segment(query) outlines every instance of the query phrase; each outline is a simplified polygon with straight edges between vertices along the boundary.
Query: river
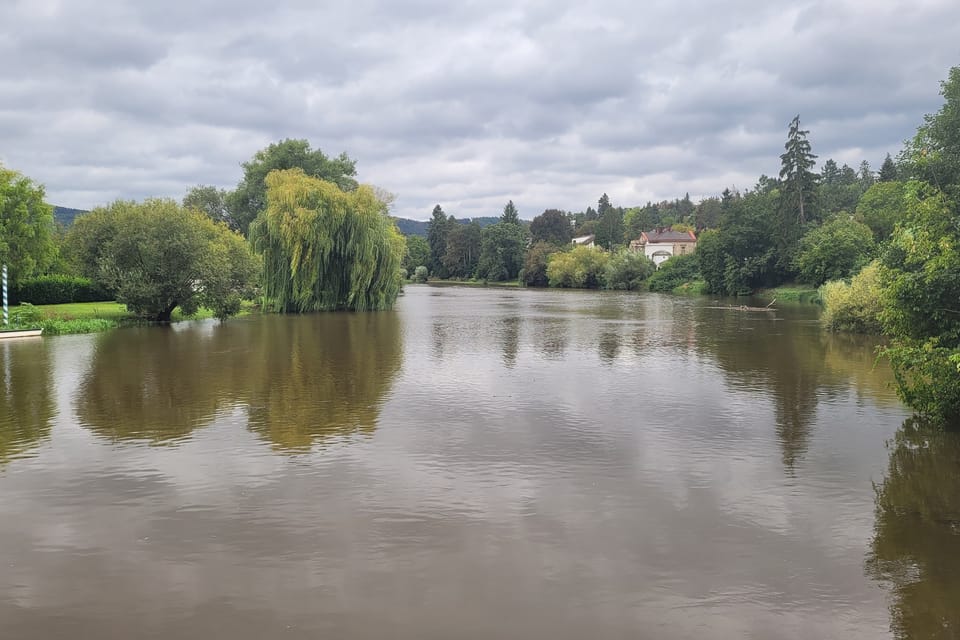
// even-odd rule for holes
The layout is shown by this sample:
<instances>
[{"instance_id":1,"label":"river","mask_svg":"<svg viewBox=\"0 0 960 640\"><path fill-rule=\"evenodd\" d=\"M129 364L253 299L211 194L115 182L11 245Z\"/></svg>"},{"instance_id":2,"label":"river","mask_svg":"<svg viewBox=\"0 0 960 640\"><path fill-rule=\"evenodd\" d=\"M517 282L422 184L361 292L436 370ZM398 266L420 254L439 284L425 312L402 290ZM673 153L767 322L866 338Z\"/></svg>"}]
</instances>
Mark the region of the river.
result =
<instances>
[{"instance_id":1,"label":"river","mask_svg":"<svg viewBox=\"0 0 960 640\"><path fill-rule=\"evenodd\" d=\"M393 313L250 317L0 343L0 636L7 638L394 638L398 639L803 638L960 638L960 441L913 423L893 392L886 365L874 366L875 340L823 333L814 306L784 307L771 314L716 309L713 300L642 294L408 286Z\"/></svg>"}]
</instances>

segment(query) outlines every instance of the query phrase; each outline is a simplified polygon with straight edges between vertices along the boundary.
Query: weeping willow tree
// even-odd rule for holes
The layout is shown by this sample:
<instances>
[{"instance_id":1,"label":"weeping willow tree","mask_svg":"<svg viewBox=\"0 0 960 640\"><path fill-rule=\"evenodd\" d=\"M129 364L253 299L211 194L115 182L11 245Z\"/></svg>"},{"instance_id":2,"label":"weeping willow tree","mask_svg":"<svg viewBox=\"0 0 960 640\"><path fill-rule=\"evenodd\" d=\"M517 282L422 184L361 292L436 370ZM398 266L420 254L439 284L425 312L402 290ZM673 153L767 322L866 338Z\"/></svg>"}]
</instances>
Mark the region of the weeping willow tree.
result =
<instances>
[{"instance_id":1,"label":"weeping willow tree","mask_svg":"<svg viewBox=\"0 0 960 640\"><path fill-rule=\"evenodd\" d=\"M346 193L332 183L307 176L298 169L271 172L267 177L267 205L250 227L250 236L255 250L263 255L263 284L265 297L276 312L298 312L349 310L360 311L389 309L394 303L401 287L400 268L406 243L371 187L363 186Z\"/></svg>"}]
</instances>

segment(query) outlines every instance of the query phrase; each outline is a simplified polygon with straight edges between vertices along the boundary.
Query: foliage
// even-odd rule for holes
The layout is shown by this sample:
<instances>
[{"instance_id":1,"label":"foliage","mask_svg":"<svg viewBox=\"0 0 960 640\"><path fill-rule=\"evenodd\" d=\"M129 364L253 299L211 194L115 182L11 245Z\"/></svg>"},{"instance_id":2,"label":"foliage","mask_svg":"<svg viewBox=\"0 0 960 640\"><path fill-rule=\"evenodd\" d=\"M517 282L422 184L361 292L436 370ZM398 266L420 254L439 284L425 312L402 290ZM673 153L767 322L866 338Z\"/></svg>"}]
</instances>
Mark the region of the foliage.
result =
<instances>
[{"instance_id":1,"label":"foliage","mask_svg":"<svg viewBox=\"0 0 960 640\"><path fill-rule=\"evenodd\" d=\"M274 310L281 312L390 309L393 305L401 287L400 270L405 242L371 187L363 186L349 192L341 190L336 184L314 178L297 169L271 173L267 178L267 209L251 224L250 235L256 250L263 255L263 283L265 296Z\"/></svg>"},{"instance_id":2,"label":"foliage","mask_svg":"<svg viewBox=\"0 0 960 640\"><path fill-rule=\"evenodd\" d=\"M824 309L820 319L825 327L832 331L872 334L877 334L881 332L880 314L882 310L882 291L880 277L880 266L877 260L864 267L849 283L842 280L831 280L820 287L820 296Z\"/></svg>"},{"instance_id":3,"label":"foliage","mask_svg":"<svg viewBox=\"0 0 960 640\"><path fill-rule=\"evenodd\" d=\"M478 223L472 223L468 225L456 224L451 227L447 236L446 245L446 250L442 258L442 264L446 271L448 277L459 278L467 278L472 277L477 268L481 251L481 229Z\"/></svg>"},{"instance_id":4,"label":"foliage","mask_svg":"<svg viewBox=\"0 0 960 640\"><path fill-rule=\"evenodd\" d=\"M335 158L329 158L320 149L312 150L308 141L303 139L286 139L258 151L251 160L242 164L244 174L236 189L226 200L237 229L246 235L252 222L267 205L267 177L272 171L298 169L308 176L336 184L342 190L351 191L357 188L355 162L344 153Z\"/></svg>"},{"instance_id":5,"label":"foliage","mask_svg":"<svg viewBox=\"0 0 960 640\"><path fill-rule=\"evenodd\" d=\"M644 283L656 270L656 265L641 252L635 252L624 249L612 255L609 260L606 268L605 285L606 289L623 290L638 290L642 288Z\"/></svg>"},{"instance_id":6,"label":"foliage","mask_svg":"<svg viewBox=\"0 0 960 640\"><path fill-rule=\"evenodd\" d=\"M428 271L427 266L421 265L416 267L414 272L413 279L415 282L422 283L426 283L428 280Z\"/></svg>"},{"instance_id":7,"label":"foliage","mask_svg":"<svg viewBox=\"0 0 960 640\"><path fill-rule=\"evenodd\" d=\"M457 223L452 216L448 218L438 203L432 211L432 216L427 228L427 239L430 250L430 259L426 266L435 277L446 278L448 274L442 260L446 252L447 237L451 228Z\"/></svg>"},{"instance_id":8,"label":"foliage","mask_svg":"<svg viewBox=\"0 0 960 640\"><path fill-rule=\"evenodd\" d=\"M807 138L809 131L800 129L799 114L790 122L787 142L784 144L785 152L780 156L781 162L780 179L783 183L781 209L783 217L783 225L788 228L801 227L809 220L815 219L813 208L818 177L811 169L815 166L816 155L812 154L811 146Z\"/></svg>"},{"instance_id":9,"label":"foliage","mask_svg":"<svg viewBox=\"0 0 960 640\"><path fill-rule=\"evenodd\" d=\"M548 282L551 287L597 289L605 286L606 268L610 257L609 253L596 248L577 246L568 251L558 252L550 255L548 259L547 272Z\"/></svg>"},{"instance_id":10,"label":"foliage","mask_svg":"<svg viewBox=\"0 0 960 640\"><path fill-rule=\"evenodd\" d=\"M188 210L171 200L151 199L143 202L117 201L107 207L99 208L78 219L68 234L67 243L73 246L79 263L91 271L94 281L115 293L118 301L125 303L130 311L143 318L160 321L170 321L173 310L179 305L186 314L192 314L201 305L214 309L217 317L225 317L238 311L240 297L248 293L256 271L256 261L243 238L197 211ZM100 238L100 244L91 242Z\"/></svg>"},{"instance_id":11,"label":"foliage","mask_svg":"<svg viewBox=\"0 0 960 640\"><path fill-rule=\"evenodd\" d=\"M695 251L693 254L678 255L667 259L648 280L649 291L657 292L669 292L685 283L700 279L699 258Z\"/></svg>"},{"instance_id":12,"label":"foliage","mask_svg":"<svg viewBox=\"0 0 960 640\"><path fill-rule=\"evenodd\" d=\"M426 239L420 236L408 236L405 238L406 250L402 265L409 273L413 273L416 268L421 265L427 265L430 260L430 247Z\"/></svg>"},{"instance_id":13,"label":"foliage","mask_svg":"<svg viewBox=\"0 0 960 640\"><path fill-rule=\"evenodd\" d=\"M904 166L906 174L915 179L922 180L942 191L954 202L960 202L960 66L950 68L947 80L941 84L941 94L944 98L944 104L937 113L927 115L914 138L908 142L901 156L901 161Z\"/></svg>"},{"instance_id":14,"label":"foliage","mask_svg":"<svg viewBox=\"0 0 960 640\"><path fill-rule=\"evenodd\" d=\"M898 169L890 154L888 153L885 158L877 177L877 182L889 182L898 180L899 174Z\"/></svg>"},{"instance_id":15,"label":"foliage","mask_svg":"<svg viewBox=\"0 0 960 640\"><path fill-rule=\"evenodd\" d=\"M847 278L856 273L873 257L874 249L873 235L871 229L864 224L853 220L848 216L841 214L822 225L811 230L802 238L795 265L800 281L817 286L829 280L837 280Z\"/></svg>"},{"instance_id":16,"label":"foliage","mask_svg":"<svg viewBox=\"0 0 960 640\"><path fill-rule=\"evenodd\" d=\"M904 207L905 183L893 181L882 181L873 185L860 197L856 209L856 218L870 228L877 243L886 241L892 233L896 223L902 219Z\"/></svg>"},{"instance_id":17,"label":"foliage","mask_svg":"<svg viewBox=\"0 0 960 640\"><path fill-rule=\"evenodd\" d=\"M531 242L535 244L541 242L549 243L558 246L564 246L569 245L572 238L572 228L569 220L563 212L555 209L548 209L533 219L530 226Z\"/></svg>"},{"instance_id":18,"label":"foliage","mask_svg":"<svg viewBox=\"0 0 960 640\"><path fill-rule=\"evenodd\" d=\"M503 213L500 218L500 222L511 224L520 224L519 214L512 200L509 200L507 204L504 206Z\"/></svg>"},{"instance_id":19,"label":"foliage","mask_svg":"<svg viewBox=\"0 0 960 640\"><path fill-rule=\"evenodd\" d=\"M778 256L776 222L772 214L778 206L779 192L775 189L763 191L748 191L745 195L725 189L721 201L721 226L718 233L701 233L695 254L702 257L700 264L701 277L706 281L710 293L730 295L748 295L758 288L774 286L782 281L782 273L777 269Z\"/></svg>"},{"instance_id":20,"label":"foliage","mask_svg":"<svg viewBox=\"0 0 960 640\"><path fill-rule=\"evenodd\" d=\"M521 279L526 286L539 287L545 287L549 285L549 279L547 275L547 270L550 256L559 251L557 245L543 241L538 241L527 251L524 262Z\"/></svg>"},{"instance_id":21,"label":"foliage","mask_svg":"<svg viewBox=\"0 0 960 640\"><path fill-rule=\"evenodd\" d=\"M239 232L243 232L238 222L231 213L227 204L229 195L227 191L213 186L203 185L198 185L191 188L184 197L182 203L185 208L200 211L216 222L221 222L225 224L232 230Z\"/></svg>"},{"instance_id":22,"label":"foliage","mask_svg":"<svg viewBox=\"0 0 960 640\"><path fill-rule=\"evenodd\" d=\"M44 189L19 173L0 166L0 263L8 266L9 282L15 285L20 281L40 273L57 258L57 250L54 241L54 220L52 207L44 203Z\"/></svg>"},{"instance_id":23,"label":"foliage","mask_svg":"<svg viewBox=\"0 0 960 640\"><path fill-rule=\"evenodd\" d=\"M93 282L90 278L79 276L58 274L41 276L22 281L10 291L12 302L27 302L39 305L59 304L75 302L91 302L112 300L113 296L102 287Z\"/></svg>"},{"instance_id":24,"label":"foliage","mask_svg":"<svg viewBox=\"0 0 960 640\"><path fill-rule=\"evenodd\" d=\"M88 318L84 319L74 319L68 320L54 319L42 320L41 325L44 335L61 335L76 334L97 333L106 331L118 327L117 321L101 318Z\"/></svg>"},{"instance_id":25,"label":"foliage","mask_svg":"<svg viewBox=\"0 0 960 640\"><path fill-rule=\"evenodd\" d=\"M610 204L608 196L604 193L599 202L598 211L599 219L596 226L595 235L595 242L597 246L610 250L622 244L624 235L623 210Z\"/></svg>"},{"instance_id":26,"label":"foliage","mask_svg":"<svg viewBox=\"0 0 960 640\"><path fill-rule=\"evenodd\" d=\"M504 281L517 279L523 263L528 234L524 226L517 224L502 222L483 229L481 240L481 251L477 271L478 277L490 281Z\"/></svg>"},{"instance_id":27,"label":"foliage","mask_svg":"<svg viewBox=\"0 0 960 640\"><path fill-rule=\"evenodd\" d=\"M894 338L892 346L887 350L897 381L901 398L916 411L938 423L960 428L960 372L952 361L960 352L960 228L957 215L943 193L921 182L913 181L906 184L905 219L896 229L883 256L884 308L881 318L885 332Z\"/></svg>"}]
</instances>

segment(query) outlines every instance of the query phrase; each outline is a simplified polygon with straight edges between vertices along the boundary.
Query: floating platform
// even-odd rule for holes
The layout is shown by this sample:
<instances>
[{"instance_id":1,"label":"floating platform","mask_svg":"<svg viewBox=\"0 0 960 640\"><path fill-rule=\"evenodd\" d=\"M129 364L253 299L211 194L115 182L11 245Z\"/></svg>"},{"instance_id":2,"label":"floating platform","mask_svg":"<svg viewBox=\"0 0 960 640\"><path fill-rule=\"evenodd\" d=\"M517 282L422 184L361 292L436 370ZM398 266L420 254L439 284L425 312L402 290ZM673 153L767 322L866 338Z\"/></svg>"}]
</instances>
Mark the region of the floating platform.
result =
<instances>
[{"instance_id":1,"label":"floating platform","mask_svg":"<svg viewBox=\"0 0 960 640\"><path fill-rule=\"evenodd\" d=\"M42 328L36 328L34 329L0 329L0 339L16 338L37 337L42 335Z\"/></svg>"}]
</instances>

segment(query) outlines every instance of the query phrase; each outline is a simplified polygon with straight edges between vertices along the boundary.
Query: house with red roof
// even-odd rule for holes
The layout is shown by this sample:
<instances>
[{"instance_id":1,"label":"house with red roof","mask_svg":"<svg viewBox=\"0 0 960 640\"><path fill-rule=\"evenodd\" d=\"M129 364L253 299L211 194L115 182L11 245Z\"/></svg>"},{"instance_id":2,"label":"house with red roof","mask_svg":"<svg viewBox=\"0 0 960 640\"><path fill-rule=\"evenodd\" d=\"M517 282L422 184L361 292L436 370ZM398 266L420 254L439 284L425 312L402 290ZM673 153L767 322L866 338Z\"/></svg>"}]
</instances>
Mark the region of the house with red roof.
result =
<instances>
[{"instance_id":1,"label":"house with red roof","mask_svg":"<svg viewBox=\"0 0 960 640\"><path fill-rule=\"evenodd\" d=\"M641 233L641 237L630 242L630 250L635 251L641 251L659 267L661 263L674 256L692 253L696 247L697 240L694 231L677 231L663 228Z\"/></svg>"}]
</instances>

